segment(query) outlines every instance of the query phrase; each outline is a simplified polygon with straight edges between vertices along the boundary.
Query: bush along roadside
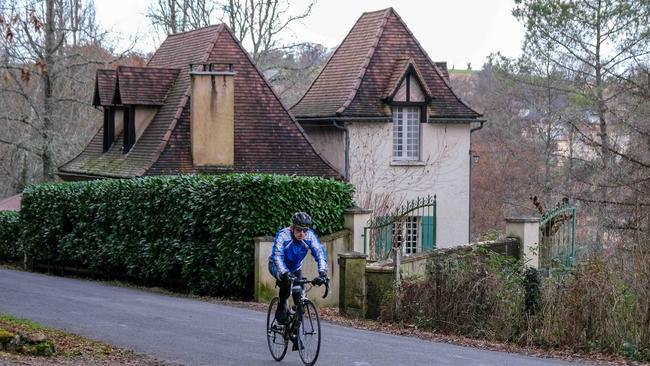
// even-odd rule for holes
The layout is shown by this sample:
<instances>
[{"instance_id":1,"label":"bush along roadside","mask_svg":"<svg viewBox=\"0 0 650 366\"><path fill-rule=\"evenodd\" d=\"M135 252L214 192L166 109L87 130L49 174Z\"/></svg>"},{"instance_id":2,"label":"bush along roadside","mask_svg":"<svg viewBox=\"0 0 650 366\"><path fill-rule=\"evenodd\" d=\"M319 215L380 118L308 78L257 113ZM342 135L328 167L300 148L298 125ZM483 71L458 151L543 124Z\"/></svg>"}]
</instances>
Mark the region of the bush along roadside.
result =
<instances>
[{"instance_id":1,"label":"bush along roadside","mask_svg":"<svg viewBox=\"0 0 650 366\"><path fill-rule=\"evenodd\" d=\"M8 211L0 211L0 262L22 260L23 254L19 241L20 231L20 217L18 212Z\"/></svg>"},{"instance_id":2,"label":"bush along roadside","mask_svg":"<svg viewBox=\"0 0 650 366\"><path fill-rule=\"evenodd\" d=\"M36 185L24 190L22 202L23 247L35 262L58 266L77 266L103 273L123 273L132 278L148 283L170 280L182 280L194 294L246 298L252 296L254 236L274 235L279 228L288 225L292 212L299 210L307 210L314 219L314 229L320 234L328 234L343 229L343 211L352 204L353 187L349 184L320 178L254 174L231 174L214 176L194 175Z\"/></svg>"},{"instance_id":3,"label":"bush along roadside","mask_svg":"<svg viewBox=\"0 0 650 366\"><path fill-rule=\"evenodd\" d=\"M650 361L650 292L650 277L643 275L632 276L619 268L611 258L593 258L574 267L558 269L549 277L542 278L537 271L507 257L478 249L434 257L424 279L404 280L400 289L387 299L381 315L383 320L397 321L433 331L487 340L553 349L561 349L584 353L599 352L620 356L639 361ZM635 267L628 261L625 265L631 270ZM647 274L647 261L644 267Z\"/></svg>"}]
</instances>

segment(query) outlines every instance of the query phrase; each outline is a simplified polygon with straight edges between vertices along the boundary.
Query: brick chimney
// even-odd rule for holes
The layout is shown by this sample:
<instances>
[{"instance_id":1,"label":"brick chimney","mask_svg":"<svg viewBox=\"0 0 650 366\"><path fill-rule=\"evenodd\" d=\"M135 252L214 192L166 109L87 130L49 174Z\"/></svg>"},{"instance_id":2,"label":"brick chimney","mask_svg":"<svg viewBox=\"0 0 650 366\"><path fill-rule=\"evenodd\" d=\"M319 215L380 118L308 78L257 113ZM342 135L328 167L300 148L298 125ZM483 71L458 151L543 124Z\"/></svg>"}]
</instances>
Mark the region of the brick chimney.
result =
<instances>
[{"instance_id":1,"label":"brick chimney","mask_svg":"<svg viewBox=\"0 0 650 366\"><path fill-rule=\"evenodd\" d=\"M202 64L200 65L190 65L191 89L191 144L193 164L197 166L232 166L234 162L234 79L235 73L232 68L232 63L224 70L217 70L217 64Z\"/></svg>"}]
</instances>

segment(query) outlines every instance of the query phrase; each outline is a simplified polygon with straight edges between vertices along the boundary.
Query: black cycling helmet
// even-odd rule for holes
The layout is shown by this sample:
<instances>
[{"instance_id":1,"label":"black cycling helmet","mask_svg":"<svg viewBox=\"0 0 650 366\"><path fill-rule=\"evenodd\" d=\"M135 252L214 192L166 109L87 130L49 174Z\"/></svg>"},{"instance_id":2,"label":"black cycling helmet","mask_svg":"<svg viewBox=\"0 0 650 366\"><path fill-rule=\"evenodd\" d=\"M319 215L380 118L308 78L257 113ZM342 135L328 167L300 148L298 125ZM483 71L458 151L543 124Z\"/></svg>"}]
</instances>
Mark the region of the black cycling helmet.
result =
<instances>
[{"instance_id":1,"label":"black cycling helmet","mask_svg":"<svg viewBox=\"0 0 650 366\"><path fill-rule=\"evenodd\" d=\"M310 227L312 223L312 219L311 218L307 213L303 212L296 212L292 217L292 221L294 225L304 228L306 228Z\"/></svg>"}]
</instances>

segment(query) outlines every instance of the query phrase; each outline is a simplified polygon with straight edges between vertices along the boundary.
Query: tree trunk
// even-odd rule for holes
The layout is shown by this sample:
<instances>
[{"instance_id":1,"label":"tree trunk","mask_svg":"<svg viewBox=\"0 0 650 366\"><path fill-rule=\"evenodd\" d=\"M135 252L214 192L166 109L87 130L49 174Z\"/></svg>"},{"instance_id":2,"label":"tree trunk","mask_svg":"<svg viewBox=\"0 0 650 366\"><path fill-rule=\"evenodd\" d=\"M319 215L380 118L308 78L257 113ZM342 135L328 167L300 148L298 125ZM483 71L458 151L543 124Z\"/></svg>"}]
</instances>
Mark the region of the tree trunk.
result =
<instances>
[{"instance_id":1,"label":"tree trunk","mask_svg":"<svg viewBox=\"0 0 650 366\"><path fill-rule=\"evenodd\" d=\"M53 67L53 63L55 43L54 16L54 0L46 0L46 7L45 45L44 51L45 63L46 66L42 73L43 83L44 112L43 117L43 128L42 132L43 140L43 146L41 155L42 161L43 175L44 181L50 181L54 179L54 164L52 160L52 153L50 148L51 142L52 121L51 117L53 108L51 75Z\"/></svg>"}]
</instances>

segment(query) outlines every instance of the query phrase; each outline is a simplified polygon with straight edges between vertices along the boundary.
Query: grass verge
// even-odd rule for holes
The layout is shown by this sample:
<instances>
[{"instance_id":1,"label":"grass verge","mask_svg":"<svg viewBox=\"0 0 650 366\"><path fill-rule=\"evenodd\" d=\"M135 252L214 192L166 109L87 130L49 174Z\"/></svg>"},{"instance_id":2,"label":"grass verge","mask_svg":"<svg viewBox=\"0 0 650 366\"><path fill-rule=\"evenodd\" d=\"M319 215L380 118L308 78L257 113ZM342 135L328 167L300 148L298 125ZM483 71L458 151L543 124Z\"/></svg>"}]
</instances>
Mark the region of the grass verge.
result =
<instances>
[{"instance_id":1,"label":"grass verge","mask_svg":"<svg viewBox=\"0 0 650 366\"><path fill-rule=\"evenodd\" d=\"M49 328L27 319L22 319L8 315L0 314L0 329L14 334L19 333L31 335L38 333L42 334L53 343L56 351L53 356L45 357L39 357L17 353L0 352L0 365L6 365L92 365L107 365L162 366L167 364L144 355L137 354L132 351L120 348L104 343L86 338L60 330Z\"/></svg>"}]
</instances>

